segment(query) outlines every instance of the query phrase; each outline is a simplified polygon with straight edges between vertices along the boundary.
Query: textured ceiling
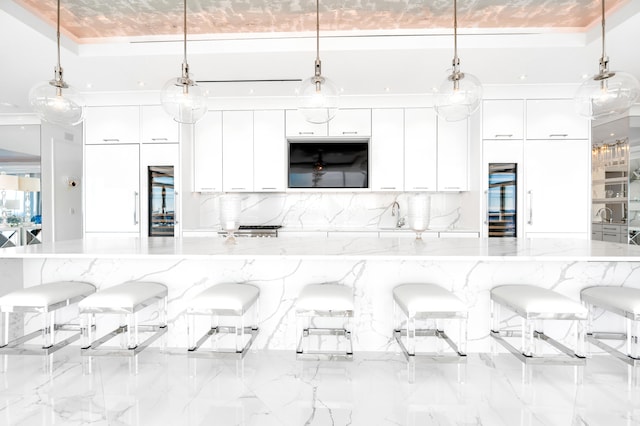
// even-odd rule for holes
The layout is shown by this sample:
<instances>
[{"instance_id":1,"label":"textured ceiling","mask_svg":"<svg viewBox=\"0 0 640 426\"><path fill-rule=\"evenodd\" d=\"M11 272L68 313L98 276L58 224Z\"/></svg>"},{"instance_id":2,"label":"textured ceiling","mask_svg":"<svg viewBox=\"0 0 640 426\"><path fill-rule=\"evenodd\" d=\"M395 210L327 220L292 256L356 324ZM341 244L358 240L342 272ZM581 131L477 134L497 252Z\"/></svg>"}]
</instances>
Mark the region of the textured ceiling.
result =
<instances>
[{"instance_id":1,"label":"textured ceiling","mask_svg":"<svg viewBox=\"0 0 640 426\"><path fill-rule=\"evenodd\" d=\"M112 37L134 37L182 34L182 0L62 0L61 24L64 32L80 42L89 42ZM188 34L285 33L311 31L315 30L315 0L188 0ZM451 28L453 19L453 0L320 0L320 29L331 31L421 30ZM563 31L585 28L600 20L601 0L458 0L458 24L460 28L490 29L495 28L551 28ZM53 24L56 19L56 0L14 0L19 4ZM607 12L614 10L632 0L607 0Z\"/></svg>"}]
</instances>

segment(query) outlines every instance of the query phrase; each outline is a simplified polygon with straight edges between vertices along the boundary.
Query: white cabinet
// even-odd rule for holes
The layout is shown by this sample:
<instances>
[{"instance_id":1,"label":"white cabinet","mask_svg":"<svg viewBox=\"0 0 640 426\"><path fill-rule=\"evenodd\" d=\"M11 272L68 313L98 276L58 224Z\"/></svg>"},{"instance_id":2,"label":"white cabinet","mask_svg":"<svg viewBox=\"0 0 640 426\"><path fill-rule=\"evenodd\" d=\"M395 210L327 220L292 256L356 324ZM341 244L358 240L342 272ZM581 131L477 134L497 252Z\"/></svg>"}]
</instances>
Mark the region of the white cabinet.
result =
<instances>
[{"instance_id":1,"label":"white cabinet","mask_svg":"<svg viewBox=\"0 0 640 426\"><path fill-rule=\"evenodd\" d=\"M155 106L141 106L141 117L142 143L170 143L179 142L179 124L170 117L161 106L157 105Z\"/></svg>"},{"instance_id":2,"label":"white cabinet","mask_svg":"<svg viewBox=\"0 0 640 426\"><path fill-rule=\"evenodd\" d=\"M138 143L140 138L140 108L137 106L110 106L106 107L89 107L86 109L85 124L85 144L129 143Z\"/></svg>"},{"instance_id":3,"label":"white cabinet","mask_svg":"<svg viewBox=\"0 0 640 426\"><path fill-rule=\"evenodd\" d=\"M575 111L573 100L563 99L545 100L527 100L526 107L526 127L526 139L588 139L589 135L589 121L579 116Z\"/></svg>"},{"instance_id":4,"label":"white cabinet","mask_svg":"<svg viewBox=\"0 0 640 426\"><path fill-rule=\"evenodd\" d=\"M371 155L372 163L370 172L371 180L371 186L374 191L403 191L404 170L403 166L404 154L404 111L400 109L373 109L372 114L372 126Z\"/></svg>"},{"instance_id":5,"label":"white cabinet","mask_svg":"<svg viewBox=\"0 0 640 426\"><path fill-rule=\"evenodd\" d=\"M366 137L372 135L372 111L369 109L345 109L343 110L339 110L334 117L328 124L328 132L329 136L341 137L352 136L362 136Z\"/></svg>"},{"instance_id":6,"label":"white cabinet","mask_svg":"<svg viewBox=\"0 0 640 426\"><path fill-rule=\"evenodd\" d=\"M499 139L516 140L523 139L524 135L524 100L484 100L482 110L482 124L483 128L482 132L484 140Z\"/></svg>"},{"instance_id":7,"label":"white cabinet","mask_svg":"<svg viewBox=\"0 0 640 426\"><path fill-rule=\"evenodd\" d=\"M316 124L307 122L302 114L297 110L286 110L286 137L297 138L315 136L327 136L328 132L328 127L326 123L320 124Z\"/></svg>"},{"instance_id":8,"label":"white cabinet","mask_svg":"<svg viewBox=\"0 0 640 426\"><path fill-rule=\"evenodd\" d=\"M581 233L586 235L589 228L590 216L589 200L590 184L588 177L590 165L590 148L588 140L568 140L564 141L548 140L525 141L524 149L525 167L524 179L525 183L525 209L525 237L530 237L532 233Z\"/></svg>"},{"instance_id":9,"label":"white cabinet","mask_svg":"<svg viewBox=\"0 0 640 426\"><path fill-rule=\"evenodd\" d=\"M223 191L222 184L222 112L218 111L208 111L206 115L194 125L193 148L193 192L219 192Z\"/></svg>"},{"instance_id":10,"label":"white cabinet","mask_svg":"<svg viewBox=\"0 0 640 426\"><path fill-rule=\"evenodd\" d=\"M138 236L140 229L140 153L138 144L104 145L86 145L85 150L85 177L84 181L85 215L85 233L132 233Z\"/></svg>"},{"instance_id":11,"label":"white cabinet","mask_svg":"<svg viewBox=\"0 0 640 426\"><path fill-rule=\"evenodd\" d=\"M253 159L254 175L253 190L257 192L285 192L286 180L286 161L287 155L286 150L285 123L284 110L265 110L263 111L254 111L253 129L254 133L253 146Z\"/></svg>"},{"instance_id":12,"label":"white cabinet","mask_svg":"<svg viewBox=\"0 0 640 426\"><path fill-rule=\"evenodd\" d=\"M430 108L413 108L404 110L404 191L436 191L437 187L437 140L436 117L434 109Z\"/></svg>"},{"instance_id":13,"label":"white cabinet","mask_svg":"<svg viewBox=\"0 0 640 426\"><path fill-rule=\"evenodd\" d=\"M223 191L228 192L253 192L253 111L223 111L223 156Z\"/></svg>"},{"instance_id":14,"label":"white cabinet","mask_svg":"<svg viewBox=\"0 0 640 426\"><path fill-rule=\"evenodd\" d=\"M437 127L437 185L438 191L468 191L469 182L468 184L469 177L468 120L453 122L447 122L438 118Z\"/></svg>"}]
</instances>

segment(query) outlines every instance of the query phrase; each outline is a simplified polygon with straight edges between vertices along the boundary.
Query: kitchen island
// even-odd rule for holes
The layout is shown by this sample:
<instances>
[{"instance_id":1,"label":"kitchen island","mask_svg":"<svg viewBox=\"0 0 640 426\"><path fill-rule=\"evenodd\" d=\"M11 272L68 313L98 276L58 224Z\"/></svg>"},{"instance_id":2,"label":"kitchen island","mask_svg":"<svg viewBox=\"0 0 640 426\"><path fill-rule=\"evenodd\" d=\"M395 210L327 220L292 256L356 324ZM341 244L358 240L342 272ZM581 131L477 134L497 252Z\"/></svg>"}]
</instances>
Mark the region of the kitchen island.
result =
<instances>
[{"instance_id":1,"label":"kitchen island","mask_svg":"<svg viewBox=\"0 0 640 426\"><path fill-rule=\"evenodd\" d=\"M514 283L539 285L577 299L582 288L593 285L631 286L640 288L640 247L586 240L548 239L447 239L412 240L403 238L297 238L277 239L241 238L231 245L222 238L107 238L78 240L4 249L0 252L3 274L16 286L30 286L55 280L84 280L94 283L100 289L131 280L159 281L169 287L169 322L168 345L172 348L186 348L185 302L212 284L224 282L251 282L260 288L260 334L254 344L254 348L294 350L295 346L295 323L293 306L301 288L310 283L336 282L353 287L356 301L354 351L384 351L397 349L392 338L392 288L402 282L434 282L458 295L469 307L469 352L485 352L489 350L489 290L496 285ZM2 292L10 291L9 286L3 286ZM517 326L517 319L509 319Z\"/></svg>"}]
</instances>

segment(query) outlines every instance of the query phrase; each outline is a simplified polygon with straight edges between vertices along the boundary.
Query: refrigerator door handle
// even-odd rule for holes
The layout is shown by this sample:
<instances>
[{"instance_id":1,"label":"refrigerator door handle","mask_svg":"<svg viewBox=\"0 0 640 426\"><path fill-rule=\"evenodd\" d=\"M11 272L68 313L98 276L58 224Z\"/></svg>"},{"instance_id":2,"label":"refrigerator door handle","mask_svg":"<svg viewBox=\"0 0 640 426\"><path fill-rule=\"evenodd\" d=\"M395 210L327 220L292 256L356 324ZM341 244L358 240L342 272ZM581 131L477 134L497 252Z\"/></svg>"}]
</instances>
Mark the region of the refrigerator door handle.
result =
<instances>
[{"instance_id":1,"label":"refrigerator door handle","mask_svg":"<svg viewBox=\"0 0 640 426\"><path fill-rule=\"evenodd\" d=\"M134 225L137 225L139 221L138 220L138 199L139 193L136 191L134 191L134 213L133 217L134 221Z\"/></svg>"},{"instance_id":2,"label":"refrigerator door handle","mask_svg":"<svg viewBox=\"0 0 640 426\"><path fill-rule=\"evenodd\" d=\"M485 204L486 202L485 209L486 213L485 218L485 225L488 225L489 223L489 197L488 190L486 190L484 191L485 197Z\"/></svg>"},{"instance_id":3,"label":"refrigerator door handle","mask_svg":"<svg viewBox=\"0 0 640 426\"><path fill-rule=\"evenodd\" d=\"M528 223L529 225L533 225L533 194L532 190L530 190L528 191L529 201L529 218Z\"/></svg>"}]
</instances>

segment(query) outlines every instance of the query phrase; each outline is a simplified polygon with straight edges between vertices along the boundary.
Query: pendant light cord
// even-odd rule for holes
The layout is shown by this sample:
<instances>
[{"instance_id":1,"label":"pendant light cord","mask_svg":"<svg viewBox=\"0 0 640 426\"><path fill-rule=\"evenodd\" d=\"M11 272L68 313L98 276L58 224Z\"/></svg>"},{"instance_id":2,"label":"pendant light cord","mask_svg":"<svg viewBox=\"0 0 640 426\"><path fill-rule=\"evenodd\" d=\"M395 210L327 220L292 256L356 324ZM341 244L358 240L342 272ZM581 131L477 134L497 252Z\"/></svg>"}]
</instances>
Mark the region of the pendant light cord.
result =
<instances>
[{"instance_id":1,"label":"pendant light cord","mask_svg":"<svg viewBox=\"0 0 640 426\"><path fill-rule=\"evenodd\" d=\"M57 2L57 34L56 32L57 40L57 68L61 70L61 62L60 57L61 59L60 46L60 5L61 1L59 0Z\"/></svg>"},{"instance_id":2,"label":"pendant light cord","mask_svg":"<svg viewBox=\"0 0 640 426\"><path fill-rule=\"evenodd\" d=\"M187 61L187 0L184 0L183 5L183 23L184 41L183 39L184 47L184 59L183 61L186 65Z\"/></svg>"},{"instance_id":3,"label":"pendant light cord","mask_svg":"<svg viewBox=\"0 0 640 426\"><path fill-rule=\"evenodd\" d=\"M602 49L601 66L605 67L604 71L606 71L607 66L608 62L608 58L606 57L605 42L605 32L606 34L605 27L605 0L602 0L601 4L602 12L601 26L602 28Z\"/></svg>"},{"instance_id":4,"label":"pendant light cord","mask_svg":"<svg viewBox=\"0 0 640 426\"><path fill-rule=\"evenodd\" d=\"M316 0L316 60L320 60L319 51L319 0Z\"/></svg>"},{"instance_id":5,"label":"pendant light cord","mask_svg":"<svg viewBox=\"0 0 640 426\"><path fill-rule=\"evenodd\" d=\"M457 0L454 0L454 65L459 62L458 58L457 43Z\"/></svg>"}]
</instances>

